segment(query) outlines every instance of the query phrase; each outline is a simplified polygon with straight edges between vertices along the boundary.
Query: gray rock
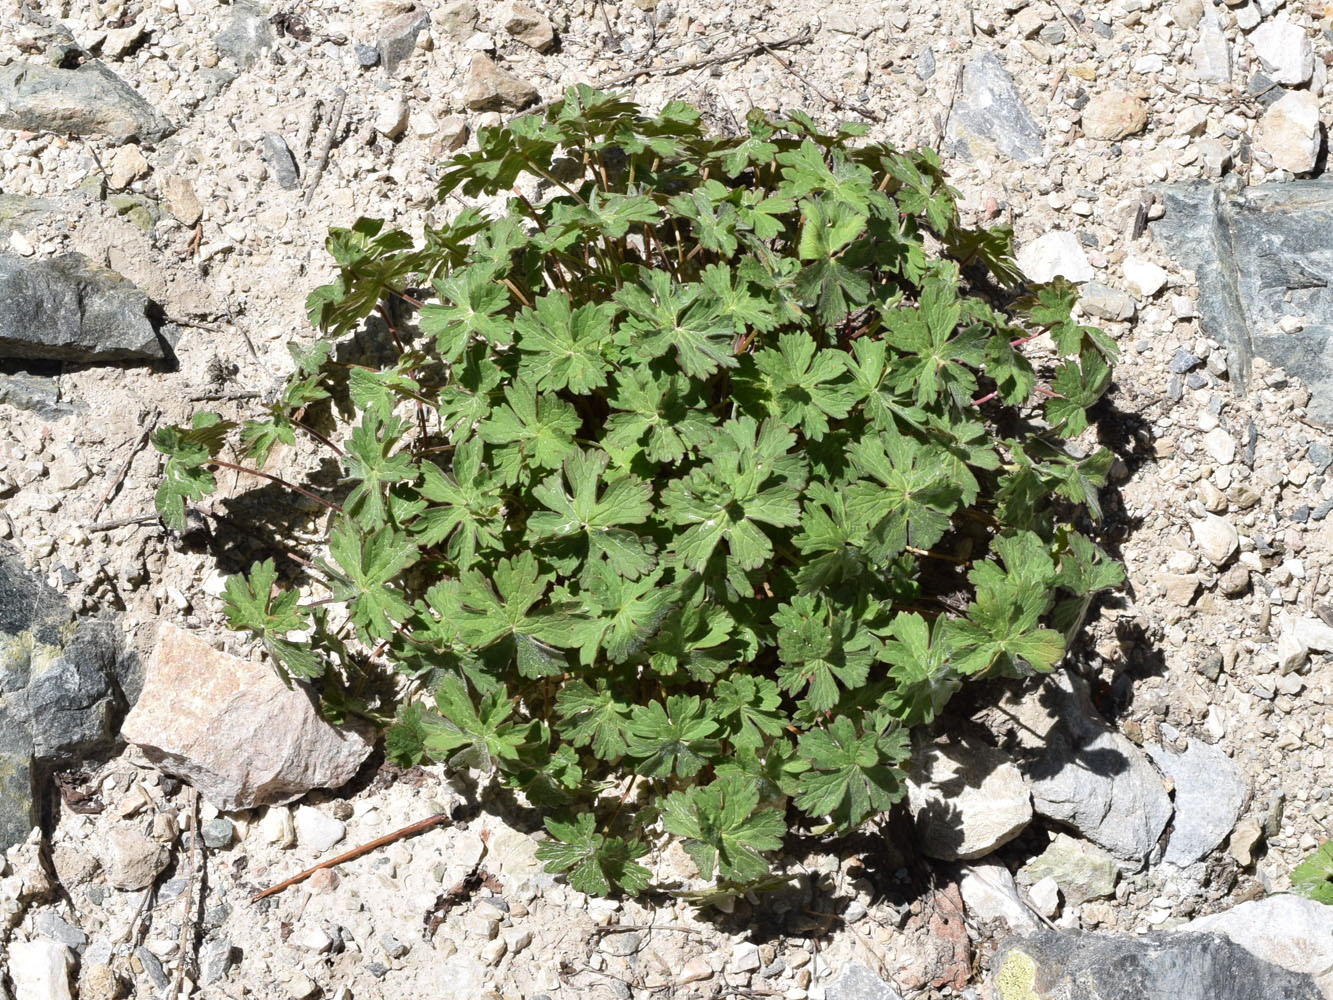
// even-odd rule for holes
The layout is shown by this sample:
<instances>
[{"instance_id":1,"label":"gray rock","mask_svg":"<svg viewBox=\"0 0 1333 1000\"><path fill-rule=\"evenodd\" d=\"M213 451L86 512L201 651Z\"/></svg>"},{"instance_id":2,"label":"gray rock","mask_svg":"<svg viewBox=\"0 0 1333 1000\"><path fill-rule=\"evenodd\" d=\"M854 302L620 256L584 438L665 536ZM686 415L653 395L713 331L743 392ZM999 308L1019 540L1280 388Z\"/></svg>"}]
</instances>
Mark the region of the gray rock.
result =
<instances>
[{"instance_id":1,"label":"gray rock","mask_svg":"<svg viewBox=\"0 0 1333 1000\"><path fill-rule=\"evenodd\" d=\"M1011 159L1023 161L1042 155L1044 135L1024 104L1016 86L995 51L987 51L968 62L963 69L960 92L949 119L949 140L955 153L969 160L985 155L993 150Z\"/></svg>"},{"instance_id":2,"label":"gray rock","mask_svg":"<svg viewBox=\"0 0 1333 1000\"><path fill-rule=\"evenodd\" d=\"M363 68L372 68L378 64L380 59L380 55L378 47L362 43L356 43L354 46L354 52L359 66Z\"/></svg>"},{"instance_id":3,"label":"gray rock","mask_svg":"<svg viewBox=\"0 0 1333 1000\"><path fill-rule=\"evenodd\" d=\"M539 100L540 94L532 84L500 68L493 60L479 52L471 58L465 102L470 109L481 111L519 110Z\"/></svg>"},{"instance_id":4,"label":"gray rock","mask_svg":"<svg viewBox=\"0 0 1333 1000\"><path fill-rule=\"evenodd\" d=\"M949 861L981 857L1020 834L1033 817L1030 794L1017 767L1004 754L976 739L963 739L946 742L926 742L916 745L908 770L907 786L909 807L924 854Z\"/></svg>"},{"instance_id":5,"label":"gray rock","mask_svg":"<svg viewBox=\"0 0 1333 1000\"><path fill-rule=\"evenodd\" d=\"M1100 283L1089 281L1080 288L1079 304L1085 313L1096 318L1117 321L1123 321L1134 317L1135 305L1133 298L1124 292Z\"/></svg>"},{"instance_id":6,"label":"gray rock","mask_svg":"<svg viewBox=\"0 0 1333 1000\"><path fill-rule=\"evenodd\" d=\"M1066 671L1058 671L1037 684L1009 693L998 707L985 714L1001 745L1011 754L1030 785L1035 813L1072 827L1085 838L1124 860L1142 861L1152 852L1173 808L1159 775L1137 746L1110 728L1092 707L1084 684Z\"/></svg>"},{"instance_id":7,"label":"gray rock","mask_svg":"<svg viewBox=\"0 0 1333 1000\"><path fill-rule=\"evenodd\" d=\"M1260 356L1304 381L1312 392L1306 413L1317 422L1333 422L1333 362L1326 347L1333 337L1333 290L1327 277L1333 270L1333 182L1315 180L1251 186L1229 195L1221 186L1201 183L1170 185L1160 189L1166 212L1152 227L1152 232L1184 266L1195 270L1199 291L1198 307L1204 332L1227 346L1230 379L1242 389L1247 385L1253 356ZM1305 316L1306 326L1295 333L1283 333L1277 325L1284 316Z\"/></svg>"},{"instance_id":8,"label":"gray rock","mask_svg":"<svg viewBox=\"0 0 1333 1000\"><path fill-rule=\"evenodd\" d=\"M1102 849L1058 832L1044 852L1019 871L1018 881L1029 886L1047 878L1054 878L1067 904L1076 905L1089 900L1113 895L1119 874L1119 866L1113 857Z\"/></svg>"},{"instance_id":9,"label":"gray rock","mask_svg":"<svg viewBox=\"0 0 1333 1000\"><path fill-rule=\"evenodd\" d=\"M0 850L4 850L23 841L38 823L38 811L33 771L34 765L31 735L25 726L19 724L0 711Z\"/></svg>"},{"instance_id":10,"label":"gray rock","mask_svg":"<svg viewBox=\"0 0 1333 1000\"><path fill-rule=\"evenodd\" d=\"M926 46L914 57L914 71L919 80L925 81L933 77L936 69L936 62L933 50L930 46Z\"/></svg>"},{"instance_id":11,"label":"gray rock","mask_svg":"<svg viewBox=\"0 0 1333 1000\"><path fill-rule=\"evenodd\" d=\"M135 953L154 988L158 990L165 990L170 985L170 981L159 959L145 945L141 945Z\"/></svg>"},{"instance_id":12,"label":"gray rock","mask_svg":"<svg viewBox=\"0 0 1333 1000\"><path fill-rule=\"evenodd\" d=\"M227 26L215 39L215 47L220 57L230 58L241 70L247 69L256 63L275 42L273 29L263 10L254 4L242 1L233 4L231 18Z\"/></svg>"},{"instance_id":13,"label":"gray rock","mask_svg":"<svg viewBox=\"0 0 1333 1000\"><path fill-rule=\"evenodd\" d=\"M207 939L200 947L198 955L199 975L200 985L211 985L223 980L232 965L232 946L230 940L224 937Z\"/></svg>"},{"instance_id":14,"label":"gray rock","mask_svg":"<svg viewBox=\"0 0 1333 1000\"><path fill-rule=\"evenodd\" d=\"M73 70L25 62L16 62L0 68L0 127L91 136L136 137L149 142L160 141L175 130L175 126L158 112L126 82L97 60L90 60Z\"/></svg>"},{"instance_id":15,"label":"gray rock","mask_svg":"<svg viewBox=\"0 0 1333 1000\"><path fill-rule=\"evenodd\" d=\"M1175 813L1172 829L1163 860L1183 866L1201 859L1218 847L1231 831L1245 804L1247 793L1246 785L1235 764L1220 749L1192 738L1184 752L1177 754L1163 747L1149 746L1146 751L1160 769L1175 783ZM1164 724L1162 733L1170 739L1174 731Z\"/></svg>"},{"instance_id":16,"label":"gray rock","mask_svg":"<svg viewBox=\"0 0 1333 1000\"><path fill-rule=\"evenodd\" d=\"M1007 1000L1090 1000L1097 998L1120 998L1138 1000L1323 1000L1310 976L1293 972L1263 960L1220 934L1180 933L1129 935L1063 933L1044 929L1030 937L1005 942L992 960L990 980L995 996Z\"/></svg>"},{"instance_id":17,"label":"gray rock","mask_svg":"<svg viewBox=\"0 0 1333 1000\"><path fill-rule=\"evenodd\" d=\"M223 849L230 846L236 830L230 820L219 817L204 825L201 831L201 835L204 843L210 849Z\"/></svg>"},{"instance_id":18,"label":"gray rock","mask_svg":"<svg viewBox=\"0 0 1333 1000\"><path fill-rule=\"evenodd\" d=\"M24 372L16 372L12 374L0 374L0 404L31 412L47 420L57 420L74 415L82 406L61 399L59 380L52 376L35 375Z\"/></svg>"},{"instance_id":19,"label":"gray rock","mask_svg":"<svg viewBox=\"0 0 1333 1000\"><path fill-rule=\"evenodd\" d=\"M0 357L85 362L147 360L164 358L163 342L153 321L149 318L152 307L146 293L114 271L95 267L82 255L71 253L52 258L30 260L11 254L0 254Z\"/></svg>"},{"instance_id":20,"label":"gray rock","mask_svg":"<svg viewBox=\"0 0 1333 1000\"><path fill-rule=\"evenodd\" d=\"M1197 919L1181 927L1178 931L1221 935L1257 958L1298 974L1311 976L1324 997L1333 996L1333 907L1309 899L1287 894L1278 894L1259 900L1243 903L1227 911Z\"/></svg>"},{"instance_id":21,"label":"gray rock","mask_svg":"<svg viewBox=\"0 0 1333 1000\"><path fill-rule=\"evenodd\" d=\"M267 132L264 136L261 155L272 171L274 178L283 189L292 190L299 186L299 173L294 157L282 136L275 132Z\"/></svg>"},{"instance_id":22,"label":"gray rock","mask_svg":"<svg viewBox=\"0 0 1333 1000\"><path fill-rule=\"evenodd\" d=\"M1202 363L1198 357L1184 348L1178 348L1167 366L1169 371L1175 374L1185 374Z\"/></svg>"},{"instance_id":23,"label":"gray rock","mask_svg":"<svg viewBox=\"0 0 1333 1000\"><path fill-rule=\"evenodd\" d=\"M44 909L37 912L33 919L33 928L38 934L56 941L74 951L82 953L89 942L87 936L83 931L69 923L53 911Z\"/></svg>"},{"instance_id":24,"label":"gray rock","mask_svg":"<svg viewBox=\"0 0 1333 1000\"><path fill-rule=\"evenodd\" d=\"M378 35L377 44L380 59L386 73L391 76L395 74L400 64L410 56L414 50L417 37L421 31L429 29L431 24L430 16L424 8L416 8L394 18L385 24Z\"/></svg>"},{"instance_id":25,"label":"gray rock","mask_svg":"<svg viewBox=\"0 0 1333 1000\"><path fill-rule=\"evenodd\" d=\"M901 1000L900 994L891 986L868 969L858 964L852 964L847 966L835 980L825 986L825 1000Z\"/></svg>"}]
</instances>

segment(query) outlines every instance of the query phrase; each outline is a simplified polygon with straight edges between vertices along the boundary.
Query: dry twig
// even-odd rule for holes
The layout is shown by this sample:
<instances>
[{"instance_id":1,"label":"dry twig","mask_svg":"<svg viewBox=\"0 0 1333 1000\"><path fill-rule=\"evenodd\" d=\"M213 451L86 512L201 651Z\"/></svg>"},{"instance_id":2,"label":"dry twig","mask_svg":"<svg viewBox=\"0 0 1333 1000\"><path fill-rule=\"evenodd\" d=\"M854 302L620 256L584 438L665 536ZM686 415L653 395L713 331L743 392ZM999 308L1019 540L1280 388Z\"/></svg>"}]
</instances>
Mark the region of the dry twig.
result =
<instances>
[{"instance_id":1,"label":"dry twig","mask_svg":"<svg viewBox=\"0 0 1333 1000\"><path fill-rule=\"evenodd\" d=\"M134 458L144 446L156 425L161 413L160 408L154 407L142 432L137 439L95 508L91 518L94 522L127 474Z\"/></svg>"},{"instance_id":2,"label":"dry twig","mask_svg":"<svg viewBox=\"0 0 1333 1000\"><path fill-rule=\"evenodd\" d=\"M180 996L188 958L190 953L190 945L192 926L191 916L196 866L196 846L200 836L199 827L198 798L197 790L191 787L189 804L190 834L190 842L187 878L183 895L183 906L179 942L179 956L175 982L174 996Z\"/></svg>"},{"instance_id":3,"label":"dry twig","mask_svg":"<svg viewBox=\"0 0 1333 1000\"><path fill-rule=\"evenodd\" d=\"M641 76L672 75L717 64L741 60L767 52L772 55L772 50L806 44L811 40L812 32L807 28L797 35L767 43L759 42L721 54L700 59L669 64L657 67L641 67L620 76L598 83L602 87L613 87L632 82Z\"/></svg>"},{"instance_id":4,"label":"dry twig","mask_svg":"<svg viewBox=\"0 0 1333 1000\"><path fill-rule=\"evenodd\" d=\"M320 155L308 180L304 203L309 204L327 166L331 150L336 138L347 97L346 91L339 86L335 91L337 101L330 122L329 130L320 151Z\"/></svg>"},{"instance_id":5,"label":"dry twig","mask_svg":"<svg viewBox=\"0 0 1333 1000\"><path fill-rule=\"evenodd\" d=\"M84 530L91 533L108 531L127 526L150 524L160 521L160 516L154 513L117 519L111 521L91 523L84 525Z\"/></svg>"},{"instance_id":6,"label":"dry twig","mask_svg":"<svg viewBox=\"0 0 1333 1000\"><path fill-rule=\"evenodd\" d=\"M320 870L333 867L359 857L382 846L416 835L441 824L449 822L449 817L440 812L427 818L368 842L333 858L313 866L252 896L250 902L255 902L278 893L305 880Z\"/></svg>"},{"instance_id":7,"label":"dry twig","mask_svg":"<svg viewBox=\"0 0 1333 1000\"><path fill-rule=\"evenodd\" d=\"M845 101L822 90L805 76L793 67L791 63L774 52L774 45L758 42L758 46L790 73L805 84L812 92L835 108L857 114L876 122L885 122L884 116L863 106Z\"/></svg>"}]
</instances>

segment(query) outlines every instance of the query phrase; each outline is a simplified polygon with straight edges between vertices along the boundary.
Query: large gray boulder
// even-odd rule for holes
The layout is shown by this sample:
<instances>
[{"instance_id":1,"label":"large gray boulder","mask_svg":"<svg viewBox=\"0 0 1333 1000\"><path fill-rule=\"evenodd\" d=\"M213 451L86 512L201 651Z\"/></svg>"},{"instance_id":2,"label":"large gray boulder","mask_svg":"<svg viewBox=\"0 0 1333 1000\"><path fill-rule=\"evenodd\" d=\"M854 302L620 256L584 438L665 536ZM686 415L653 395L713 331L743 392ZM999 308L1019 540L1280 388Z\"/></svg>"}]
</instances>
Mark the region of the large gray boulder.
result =
<instances>
[{"instance_id":1,"label":"large gray boulder","mask_svg":"<svg viewBox=\"0 0 1333 1000\"><path fill-rule=\"evenodd\" d=\"M151 317L153 306L144 292L117 272L93 266L84 256L71 253L48 259L28 259L12 254L0 253L0 358L41 359L79 362L157 360L165 356L164 343Z\"/></svg>"},{"instance_id":2,"label":"large gray boulder","mask_svg":"<svg viewBox=\"0 0 1333 1000\"><path fill-rule=\"evenodd\" d=\"M32 62L16 62L0 68L0 127L90 136L136 137L149 142L159 141L172 133L176 128L126 82L97 60L89 60L73 70Z\"/></svg>"},{"instance_id":3,"label":"large gray boulder","mask_svg":"<svg viewBox=\"0 0 1333 1000\"><path fill-rule=\"evenodd\" d=\"M1310 975L1325 997L1333 997L1333 907L1305 898L1288 894L1279 894L1238 905L1227 911L1197 919L1181 927L1179 932L1195 932L1221 935L1261 959L1297 973Z\"/></svg>"},{"instance_id":4,"label":"large gray boulder","mask_svg":"<svg viewBox=\"0 0 1333 1000\"><path fill-rule=\"evenodd\" d=\"M1195 271L1200 294L1198 306L1204 331L1227 346L1230 378L1244 386L1253 357L1261 357L1305 381L1312 392L1307 415L1318 421L1333 421L1333 316L1333 181L1314 180L1282 184L1265 184L1231 191L1226 184L1193 183L1169 185L1160 190L1166 214L1151 226L1152 233L1182 265ZM1278 325L1285 317L1304 318L1304 327L1288 333Z\"/></svg>"},{"instance_id":5,"label":"large gray boulder","mask_svg":"<svg viewBox=\"0 0 1333 1000\"><path fill-rule=\"evenodd\" d=\"M1057 671L1038 684L1008 694L998 706L984 715L1003 748L1011 754L1031 789L1035 813L1066 825L1120 859L1141 863L1153 852L1172 812L1172 804L1159 774L1137 746L1111 728L1092 707L1084 684L1066 671Z\"/></svg>"},{"instance_id":6,"label":"large gray boulder","mask_svg":"<svg viewBox=\"0 0 1333 1000\"><path fill-rule=\"evenodd\" d=\"M1216 934L1184 933L1159 933L1136 936L1127 935L1062 933L1045 929L1034 935L1005 943L992 961L990 981L994 995L1002 1000L1185 1000L1323 1000L1323 995L1310 976L1263 961L1226 937Z\"/></svg>"}]
</instances>

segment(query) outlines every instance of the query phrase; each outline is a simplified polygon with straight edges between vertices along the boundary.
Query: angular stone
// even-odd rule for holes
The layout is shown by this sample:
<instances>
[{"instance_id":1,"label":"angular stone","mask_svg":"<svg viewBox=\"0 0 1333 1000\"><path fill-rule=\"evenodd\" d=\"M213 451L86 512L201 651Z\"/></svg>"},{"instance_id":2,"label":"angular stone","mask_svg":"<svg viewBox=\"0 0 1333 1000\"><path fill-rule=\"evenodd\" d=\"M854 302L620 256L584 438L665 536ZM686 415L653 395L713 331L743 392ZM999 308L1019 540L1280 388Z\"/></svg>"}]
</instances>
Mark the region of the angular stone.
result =
<instances>
[{"instance_id":1,"label":"angular stone","mask_svg":"<svg viewBox=\"0 0 1333 1000\"><path fill-rule=\"evenodd\" d=\"M271 667L218 652L201 639L169 623L162 627L142 695L123 725L122 736L162 770L191 782L207 800L223 812L291 801L314 788L341 786L351 779L373 746L368 735L356 729L335 727L323 720L304 688L286 689Z\"/></svg>"},{"instance_id":2,"label":"angular stone","mask_svg":"<svg viewBox=\"0 0 1333 1000\"><path fill-rule=\"evenodd\" d=\"M1307 82L1312 75L1314 59L1312 41L1302 26L1292 23L1284 18L1264 23L1248 36L1260 61L1265 67L1274 81L1282 85L1299 86Z\"/></svg>"},{"instance_id":3,"label":"angular stone","mask_svg":"<svg viewBox=\"0 0 1333 1000\"><path fill-rule=\"evenodd\" d=\"M1323 652L1333 651L1333 628L1316 618L1297 618L1284 613L1279 619L1279 635L1277 647L1278 665L1283 675L1300 670L1307 664L1311 649Z\"/></svg>"},{"instance_id":4,"label":"angular stone","mask_svg":"<svg viewBox=\"0 0 1333 1000\"><path fill-rule=\"evenodd\" d=\"M186 227L193 227L203 215L203 208L189 180L177 175L164 175L160 181L163 198L168 211Z\"/></svg>"},{"instance_id":5,"label":"angular stone","mask_svg":"<svg viewBox=\"0 0 1333 1000\"><path fill-rule=\"evenodd\" d=\"M27 728L0 711L0 851L23 842L39 822L34 775L33 741Z\"/></svg>"},{"instance_id":6,"label":"angular stone","mask_svg":"<svg viewBox=\"0 0 1333 1000\"><path fill-rule=\"evenodd\" d=\"M1231 434L1221 427L1215 427L1204 435L1203 443L1205 450L1213 461L1221 465L1228 465L1234 461L1236 450L1235 441Z\"/></svg>"},{"instance_id":7,"label":"angular stone","mask_svg":"<svg viewBox=\"0 0 1333 1000\"><path fill-rule=\"evenodd\" d=\"M1235 527L1223 517L1210 514L1191 523L1192 532L1200 553L1216 566L1224 565L1239 548L1239 536Z\"/></svg>"},{"instance_id":8,"label":"angular stone","mask_svg":"<svg viewBox=\"0 0 1333 1000\"><path fill-rule=\"evenodd\" d=\"M299 171L293 155L283 137L275 132L266 132L263 139L262 156L268 165L280 187L286 190L293 190L299 186Z\"/></svg>"},{"instance_id":9,"label":"angular stone","mask_svg":"<svg viewBox=\"0 0 1333 1000\"><path fill-rule=\"evenodd\" d=\"M1061 669L1034 686L1012 691L996 709L984 713L1000 744L1009 748L1031 789L1035 813L1070 826L1081 835L1121 859L1140 861L1151 853L1172 812L1171 802L1158 774L1137 746L1108 726L1091 705L1085 684Z\"/></svg>"},{"instance_id":10,"label":"angular stone","mask_svg":"<svg viewBox=\"0 0 1333 1000\"><path fill-rule=\"evenodd\" d=\"M1260 900L1243 903L1224 912L1196 919L1179 928L1180 933L1199 933L1220 935L1259 959L1297 974L1310 976L1324 997L1333 996L1333 907L1308 899L1288 894L1276 894ZM1286 994L1271 992L1254 996L1282 997Z\"/></svg>"},{"instance_id":11,"label":"angular stone","mask_svg":"<svg viewBox=\"0 0 1333 1000\"><path fill-rule=\"evenodd\" d=\"M1198 39L1193 45L1192 54L1196 77L1203 82L1228 83L1231 77L1231 55L1230 46L1216 13L1210 9L1204 16Z\"/></svg>"},{"instance_id":12,"label":"angular stone","mask_svg":"<svg viewBox=\"0 0 1333 1000\"><path fill-rule=\"evenodd\" d=\"M959 891L969 915L975 920L988 921L1003 920L1013 933L1029 933L1036 930L1039 926L1020 896L1013 876L1002 863L983 861L964 868L959 881Z\"/></svg>"},{"instance_id":13,"label":"angular stone","mask_svg":"<svg viewBox=\"0 0 1333 1000\"><path fill-rule=\"evenodd\" d=\"M1018 769L1003 753L975 739L962 739L948 743L932 742L916 747L907 773L908 802L923 852L932 857L950 860L979 858L1020 834L1032 818L1031 796Z\"/></svg>"},{"instance_id":14,"label":"angular stone","mask_svg":"<svg viewBox=\"0 0 1333 1000\"><path fill-rule=\"evenodd\" d=\"M411 55L415 48L418 35L423 31L429 31L431 24L430 14L423 8L417 7L394 18L384 25L377 38L377 46L380 60L387 75L395 75L399 66Z\"/></svg>"},{"instance_id":15,"label":"angular stone","mask_svg":"<svg viewBox=\"0 0 1333 1000\"><path fill-rule=\"evenodd\" d=\"M1080 288L1079 305L1087 315L1097 318L1115 321L1124 321L1132 318L1135 312L1135 304L1132 298L1124 292L1097 282L1089 281Z\"/></svg>"},{"instance_id":16,"label":"angular stone","mask_svg":"<svg viewBox=\"0 0 1333 1000\"><path fill-rule=\"evenodd\" d=\"M69 977L71 958L69 950L57 942L40 938L32 941L14 941L8 947L9 954L4 966L16 990L16 1000L71 1000Z\"/></svg>"},{"instance_id":17,"label":"angular stone","mask_svg":"<svg viewBox=\"0 0 1333 1000\"><path fill-rule=\"evenodd\" d=\"M169 859L168 851L164 846L150 839L136 829L119 826L112 829L106 836L107 855L103 861L109 882L118 889L137 890L147 888L165 868Z\"/></svg>"},{"instance_id":18,"label":"angular stone","mask_svg":"<svg viewBox=\"0 0 1333 1000\"><path fill-rule=\"evenodd\" d=\"M232 944L228 938L219 937L206 940L200 947L198 956L199 980L201 985L212 985L222 980L232 965Z\"/></svg>"},{"instance_id":19,"label":"angular stone","mask_svg":"<svg viewBox=\"0 0 1333 1000\"><path fill-rule=\"evenodd\" d=\"M1196 739L1190 739L1186 751L1177 754L1163 747L1150 746L1146 748L1150 757L1175 784L1175 810L1171 833L1163 858L1166 862L1184 866L1200 860L1218 847L1231 831L1246 801L1248 789L1235 764L1219 749Z\"/></svg>"},{"instance_id":20,"label":"angular stone","mask_svg":"<svg viewBox=\"0 0 1333 1000\"><path fill-rule=\"evenodd\" d=\"M256 5L242 0L232 5L230 22L214 41L219 56L231 59L239 69L245 70L254 65L273 45L275 40L272 26L264 12Z\"/></svg>"},{"instance_id":21,"label":"angular stone","mask_svg":"<svg viewBox=\"0 0 1333 1000\"><path fill-rule=\"evenodd\" d=\"M1200 183L1172 185L1160 189L1166 215L1152 226L1153 233L1182 264L1195 272L1199 292L1198 307L1204 332L1226 346L1230 379L1242 390L1247 386L1252 358L1258 355L1304 381L1311 391L1306 416L1318 422L1333 423L1333 289L1327 277L1333 268L1333 182L1318 180L1244 187L1230 195L1219 185ZM1284 316L1305 316L1304 327L1290 334L1279 327Z\"/></svg>"},{"instance_id":22,"label":"angular stone","mask_svg":"<svg viewBox=\"0 0 1333 1000\"><path fill-rule=\"evenodd\" d=\"M294 817L294 825L299 845L318 852L326 851L343 839L346 828L342 822L325 814L312 806L302 805L297 808Z\"/></svg>"},{"instance_id":23,"label":"angular stone","mask_svg":"<svg viewBox=\"0 0 1333 1000\"><path fill-rule=\"evenodd\" d=\"M533 85L501 69L486 55L478 53L473 56L469 72L466 102L470 109L482 111L519 110L539 100L540 94Z\"/></svg>"},{"instance_id":24,"label":"angular stone","mask_svg":"<svg viewBox=\"0 0 1333 1000\"><path fill-rule=\"evenodd\" d=\"M1026 107L1013 80L994 51L986 51L968 62L964 67L959 94L949 118L948 139L955 154L970 160L996 153L1013 160L1024 161L1041 155L1043 151L1043 133Z\"/></svg>"},{"instance_id":25,"label":"angular stone","mask_svg":"<svg viewBox=\"0 0 1333 1000\"><path fill-rule=\"evenodd\" d=\"M1086 933L1063 933L1044 929L1029 937L1005 942L992 960L989 980L993 995L1001 1000L1081 1000L1095 998L1134 1000L1321 1000L1321 994L1308 975L1300 975L1259 959L1242 947L1216 934L1157 933L1136 936Z\"/></svg>"},{"instance_id":26,"label":"angular stone","mask_svg":"<svg viewBox=\"0 0 1333 1000\"><path fill-rule=\"evenodd\" d=\"M175 130L175 126L160 114L127 83L97 60L90 60L75 69L64 69L27 62L15 62L0 68L0 127L78 135L124 137L135 136L150 142L160 141Z\"/></svg>"},{"instance_id":27,"label":"angular stone","mask_svg":"<svg viewBox=\"0 0 1333 1000\"><path fill-rule=\"evenodd\" d=\"M85 362L141 360L155 360L164 357L163 342L149 316L151 306L146 294L116 272L93 266L87 258L73 253L50 258L28 260L12 254L0 253L0 357Z\"/></svg>"},{"instance_id":28,"label":"angular stone","mask_svg":"<svg viewBox=\"0 0 1333 1000\"><path fill-rule=\"evenodd\" d=\"M1268 108L1258 126L1255 139L1256 146L1270 157L1275 165L1294 174L1310 173L1314 170L1323 143L1318 100L1310 91L1292 91L1282 97Z\"/></svg>"},{"instance_id":29,"label":"angular stone","mask_svg":"<svg viewBox=\"0 0 1333 1000\"><path fill-rule=\"evenodd\" d=\"M1166 284L1168 276L1166 271L1153 263L1135 258L1127 258L1122 266L1126 282L1133 293L1141 297L1149 298L1156 294Z\"/></svg>"},{"instance_id":30,"label":"angular stone","mask_svg":"<svg viewBox=\"0 0 1333 1000\"><path fill-rule=\"evenodd\" d=\"M1110 854L1093 845L1058 832L1045 851L1021 870L1018 879L1021 883L1031 885L1047 878L1054 879L1068 905L1077 905L1087 901L1112 895L1119 875L1119 865Z\"/></svg>"},{"instance_id":31,"label":"angular stone","mask_svg":"<svg viewBox=\"0 0 1333 1000\"><path fill-rule=\"evenodd\" d=\"M891 986L864 966L853 963L846 966L837 978L825 985L824 992L825 1000L901 1000L901 995Z\"/></svg>"},{"instance_id":32,"label":"angular stone","mask_svg":"<svg viewBox=\"0 0 1333 1000\"><path fill-rule=\"evenodd\" d=\"M1081 119L1085 135L1093 140L1115 141L1137 134L1147 126L1147 106L1141 99L1119 91L1112 91L1093 98L1083 110Z\"/></svg>"},{"instance_id":33,"label":"angular stone","mask_svg":"<svg viewBox=\"0 0 1333 1000\"><path fill-rule=\"evenodd\" d=\"M433 19L436 29L451 38L460 41L468 37L475 29L479 19L479 10L474 0L451 0L435 9Z\"/></svg>"},{"instance_id":34,"label":"angular stone","mask_svg":"<svg viewBox=\"0 0 1333 1000\"><path fill-rule=\"evenodd\" d=\"M500 19L506 31L522 43L540 52L546 52L554 46L554 30L549 20L528 5L515 1L507 5L502 12Z\"/></svg>"},{"instance_id":35,"label":"angular stone","mask_svg":"<svg viewBox=\"0 0 1333 1000\"><path fill-rule=\"evenodd\" d=\"M1030 281L1044 284L1057 276L1062 276L1074 282L1085 282L1092 279L1093 273L1083 248L1075 234L1067 231L1052 231L1022 246L1017 253L1017 261L1020 268Z\"/></svg>"}]
</instances>

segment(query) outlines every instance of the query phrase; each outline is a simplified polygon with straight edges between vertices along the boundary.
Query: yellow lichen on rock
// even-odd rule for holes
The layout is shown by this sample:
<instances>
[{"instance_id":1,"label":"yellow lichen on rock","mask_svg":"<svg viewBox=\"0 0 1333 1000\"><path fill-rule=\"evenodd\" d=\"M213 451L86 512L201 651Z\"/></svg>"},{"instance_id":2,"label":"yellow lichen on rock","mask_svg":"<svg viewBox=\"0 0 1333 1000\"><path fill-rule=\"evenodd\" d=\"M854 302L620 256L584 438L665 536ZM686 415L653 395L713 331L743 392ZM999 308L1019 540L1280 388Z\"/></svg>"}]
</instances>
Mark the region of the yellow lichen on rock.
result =
<instances>
[{"instance_id":1,"label":"yellow lichen on rock","mask_svg":"<svg viewBox=\"0 0 1333 1000\"><path fill-rule=\"evenodd\" d=\"M1030 956L1015 948L1008 952L994 978L996 1000L1042 1000L1035 991L1036 964Z\"/></svg>"}]
</instances>

